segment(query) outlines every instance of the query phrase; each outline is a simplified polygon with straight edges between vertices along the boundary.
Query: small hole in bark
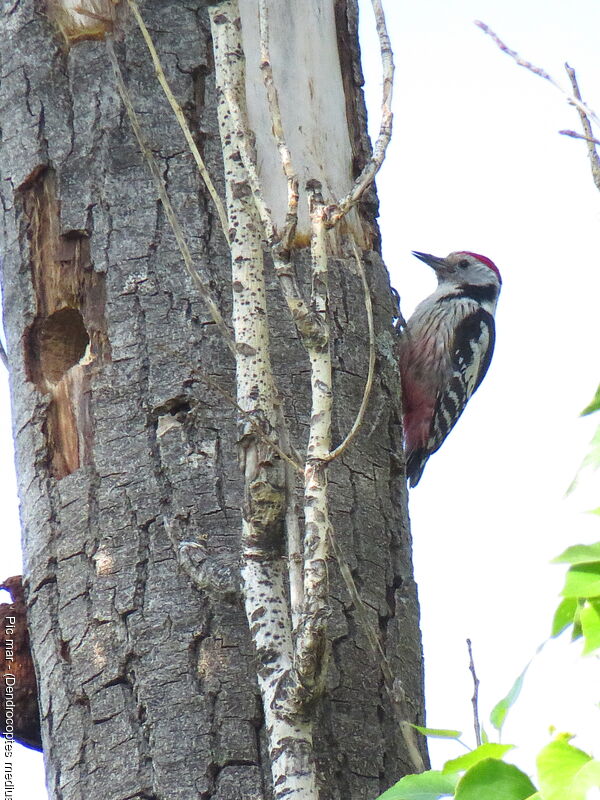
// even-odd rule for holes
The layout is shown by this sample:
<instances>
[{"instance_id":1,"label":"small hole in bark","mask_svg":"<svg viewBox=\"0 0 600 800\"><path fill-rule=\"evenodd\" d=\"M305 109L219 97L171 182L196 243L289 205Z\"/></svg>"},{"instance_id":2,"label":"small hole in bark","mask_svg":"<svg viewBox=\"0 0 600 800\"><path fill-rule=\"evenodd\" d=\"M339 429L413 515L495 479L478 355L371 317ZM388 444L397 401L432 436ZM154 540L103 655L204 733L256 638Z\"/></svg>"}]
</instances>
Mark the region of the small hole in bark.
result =
<instances>
[{"instance_id":1,"label":"small hole in bark","mask_svg":"<svg viewBox=\"0 0 600 800\"><path fill-rule=\"evenodd\" d=\"M41 371L43 377L51 383L57 383L68 370L82 359L89 343L89 337L80 312L72 308L65 308L49 316L43 323L40 329L38 342Z\"/></svg>"},{"instance_id":2,"label":"small hole in bark","mask_svg":"<svg viewBox=\"0 0 600 800\"><path fill-rule=\"evenodd\" d=\"M185 417L192 409L191 398L187 395L178 395L178 396L171 398L153 409L153 413L157 418L164 415L169 414L174 417L179 421L183 421Z\"/></svg>"}]
</instances>

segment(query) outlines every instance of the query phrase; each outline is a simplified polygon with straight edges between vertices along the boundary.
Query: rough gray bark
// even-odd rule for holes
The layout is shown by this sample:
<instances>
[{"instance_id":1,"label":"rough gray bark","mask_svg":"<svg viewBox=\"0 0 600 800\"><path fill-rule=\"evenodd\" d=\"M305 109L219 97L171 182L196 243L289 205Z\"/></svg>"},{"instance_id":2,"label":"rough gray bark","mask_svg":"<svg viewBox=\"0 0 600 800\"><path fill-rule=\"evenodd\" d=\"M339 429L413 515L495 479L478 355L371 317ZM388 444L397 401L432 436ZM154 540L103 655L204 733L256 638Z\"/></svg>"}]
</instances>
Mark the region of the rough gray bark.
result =
<instances>
[{"instance_id":1,"label":"rough gray bark","mask_svg":"<svg viewBox=\"0 0 600 800\"><path fill-rule=\"evenodd\" d=\"M271 792L252 648L241 606L196 590L179 568L162 517L177 517L180 540L206 539L210 553L235 553L239 545L242 485L237 466L235 412L201 377L206 373L233 394L233 360L181 265L178 250L118 99L103 40L81 40L69 48L34 0L24 0L8 10L0 43L2 62L2 280L32 642L38 675L49 791L52 798L268 798ZM378 337L379 369L370 409L358 440L330 470L332 522L389 659L410 700L411 721L423 721L422 663L404 481L395 464L401 445L388 276L376 251L366 254ZM378 668L336 567L332 562L331 658L327 692L318 710L318 757L324 798L372 798L411 768ZM211 276L225 318L230 317L230 256L209 200L157 84L145 48L132 21L125 19L116 47L153 150L161 160L170 193L195 255ZM220 186L220 161L209 31L203 1L148 0L142 7L173 89L193 122L206 162ZM348 432L360 403L367 363L366 327L361 284L351 261L332 260L330 282L336 392L334 444ZM274 366L294 440L304 447L309 406L306 358L273 279L269 289ZM354 0L337 0L336 8L356 165L365 157L364 117L356 56Z\"/></svg>"}]
</instances>

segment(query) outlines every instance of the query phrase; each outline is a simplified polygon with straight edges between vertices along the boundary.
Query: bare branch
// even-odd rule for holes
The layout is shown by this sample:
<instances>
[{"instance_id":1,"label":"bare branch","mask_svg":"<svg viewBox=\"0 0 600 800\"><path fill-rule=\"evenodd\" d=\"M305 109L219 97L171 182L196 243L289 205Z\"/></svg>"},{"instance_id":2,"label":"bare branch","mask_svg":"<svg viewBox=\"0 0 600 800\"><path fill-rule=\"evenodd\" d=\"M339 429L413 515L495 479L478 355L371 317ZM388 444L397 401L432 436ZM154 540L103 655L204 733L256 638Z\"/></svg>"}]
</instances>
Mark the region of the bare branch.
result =
<instances>
[{"instance_id":1,"label":"bare branch","mask_svg":"<svg viewBox=\"0 0 600 800\"><path fill-rule=\"evenodd\" d=\"M544 70L521 58L517 52L509 48L489 26L481 21L477 20L473 23L490 37L496 43L500 50L514 59L517 65L521 66L542 78L548 81L557 88L561 88L551 76Z\"/></svg>"},{"instance_id":2,"label":"bare branch","mask_svg":"<svg viewBox=\"0 0 600 800\"><path fill-rule=\"evenodd\" d=\"M479 680L476 673L473 656L471 640L468 637L466 641L469 655L469 668L472 675L474 688L472 699L474 728L476 743L477 747L482 744L481 729L478 706Z\"/></svg>"},{"instance_id":3,"label":"bare branch","mask_svg":"<svg viewBox=\"0 0 600 800\"><path fill-rule=\"evenodd\" d=\"M307 463L305 473L304 512L305 519L302 612L299 620L294 648L294 658L293 683L290 687L289 699L292 707L302 712L311 701L320 694L324 683L327 659L326 636L327 619L329 615L329 583L327 562L331 529L327 499L327 467L323 462L311 460Z\"/></svg>"},{"instance_id":4,"label":"bare branch","mask_svg":"<svg viewBox=\"0 0 600 800\"><path fill-rule=\"evenodd\" d=\"M279 151L284 174L288 179L297 177L293 167L291 153L285 139L284 131L277 90L273 78L270 52L269 35L268 13L266 0L259 0L260 57L261 61L260 65L262 72L267 94L267 98L273 126L273 134Z\"/></svg>"},{"instance_id":5,"label":"bare branch","mask_svg":"<svg viewBox=\"0 0 600 800\"><path fill-rule=\"evenodd\" d=\"M259 0L259 22L261 65L274 137L280 156L283 172L287 180L288 196L288 204L284 228L280 236L276 233L271 219L272 236L270 240L275 272L294 324L302 341L322 345L326 343L323 320L307 302L298 284L291 251L297 227L299 194L298 187L298 179L293 166L291 152L286 141L277 89L274 82L270 50L268 8L266 0ZM255 196L261 202L260 194L261 190L257 180L252 185Z\"/></svg>"},{"instance_id":6,"label":"bare branch","mask_svg":"<svg viewBox=\"0 0 600 800\"><path fill-rule=\"evenodd\" d=\"M252 150L247 146L241 151L244 164L248 170L251 188L265 228L265 235L270 243L275 272L290 313L300 337L304 340L322 341L322 325L319 316L309 307L297 282L294 265L290 254L297 226L299 193L298 188L298 179L293 166L291 153L286 142L278 94L273 77L270 51L268 10L266 0L259 0L260 64L266 91L273 133L280 156L283 172L287 180L288 192L288 204L284 228L280 236L276 231L270 210L266 206L262 198L262 190ZM229 101L233 104L233 113L241 119L243 114L230 97Z\"/></svg>"},{"instance_id":7,"label":"bare branch","mask_svg":"<svg viewBox=\"0 0 600 800\"><path fill-rule=\"evenodd\" d=\"M321 318L309 306L302 293L297 281L294 264L291 260L289 253L285 254L280 251L280 245L276 245L272 250L275 273L277 277L291 316L300 337L304 343L311 342L318 344L325 344L325 334Z\"/></svg>"},{"instance_id":8,"label":"bare branch","mask_svg":"<svg viewBox=\"0 0 600 800\"><path fill-rule=\"evenodd\" d=\"M0 359L4 365L7 371L9 367L9 363L6 351L2 342L0 340Z\"/></svg>"},{"instance_id":9,"label":"bare branch","mask_svg":"<svg viewBox=\"0 0 600 800\"><path fill-rule=\"evenodd\" d=\"M358 413L350 431L341 444L327 455L326 460L331 461L340 456L352 442L358 433L362 425L370 397L373 383L376 358L375 338L372 305L370 291L361 257L354 239L352 239L353 251L363 286L369 334L369 357L368 372L361 403Z\"/></svg>"},{"instance_id":10,"label":"bare branch","mask_svg":"<svg viewBox=\"0 0 600 800\"><path fill-rule=\"evenodd\" d=\"M292 163L292 156L286 141L285 136L277 89L274 82L271 61L269 38L269 28L267 4L266 0L259 0L259 19L261 70L262 70L272 124L272 130L280 156L283 171L288 183L288 209L286 219L286 229L282 237L289 251L297 223L298 193L298 179Z\"/></svg>"},{"instance_id":11,"label":"bare branch","mask_svg":"<svg viewBox=\"0 0 600 800\"><path fill-rule=\"evenodd\" d=\"M248 134L249 126L245 109L234 91L229 87L222 87L223 95L232 118L240 154L248 182L264 231L264 236L271 249L276 274L291 315L301 338L322 342L321 321L309 307L299 287L290 257L290 252L297 224L298 181L293 169L290 152L285 140L277 92L273 80L270 58L267 9L264 2L259 6L261 31L261 62L274 133L281 158L283 170L288 182L288 208L284 230L281 237L276 230L271 211L264 201L254 148Z\"/></svg>"},{"instance_id":12,"label":"bare branch","mask_svg":"<svg viewBox=\"0 0 600 800\"><path fill-rule=\"evenodd\" d=\"M387 29L385 17L381 0L372 0L372 4L375 18L380 47L383 77L380 130L371 157L356 180L351 191L330 210L328 221L328 227L332 227L357 204L365 191L373 182L385 158L387 148L391 139L393 116L391 108L392 101L394 70L393 53Z\"/></svg>"},{"instance_id":13,"label":"bare branch","mask_svg":"<svg viewBox=\"0 0 600 800\"><path fill-rule=\"evenodd\" d=\"M229 224L223 203L214 185L194 140L184 114L168 83L151 37L145 24L135 0L128 0L129 6L136 20L149 51L153 62L157 78L169 102L195 160L200 174L215 205L226 241L229 243Z\"/></svg>"},{"instance_id":14,"label":"bare branch","mask_svg":"<svg viewBox=\"0 0 600 800\"><path fill-rule=\"evenodd\" d=\"M324 219L325 209L318 181L311 181L307 187L312 230L311 243L312 284L311 308L322 319L323 343L319 345L309 340L303 341L311 363L311 414L305 473L304 512L305 524L303 586L304 590L303 605L294 648L294 683L290 700L301 708L319 692L323 684L326 665L326 626L328 613L329 587L327 567L331 529L327 496L327 466L325 459L331 448L332 386L332 364L329 344L328 301L328 265Z\"/></svg>"},{"instance_id":15,"label":"bare branch","mask_svg":"<svg viewBox=\"0 0 600 800\"><path fill-rule=\"evenodd\" d=\"M195 266L181 226L176 216L165 187L160 170L152 153L143 135L139 121L123 78L113 45L112 38L108 35L105 40L107 51L112 65L118 91L126 110L133 130L143 155L153 176L157 190L168 220L171 226L185 265L186 270L199 291L227 345L235 356L236 346L230 331L210 291L208 280L202 277Z\"/></svg>"},{"instance_id":16,"label":"bare branch","mask_svg":"<svg viewBox=\"0 0 600 800\"><path fill-rule=\"evenodd\" d=\"M569 137L578 139L596 144L600 144L600 140L593 137L589 137L585 135L569 129L559 130L558 133Z\"/></svg>"},{"instance_id":17,"label":"bare branch","mask_svg":"<svg viewBox=\"0 0 600 800\"><path fill-rule=\"evenodd\" d=\"M289 464L274 458L272 449L265 451L257 436L246 436L240 451L245 487L245 499L242 523L242 578L245 609L252 638L258 655L257 676L263 703L275 798L300 797L315 800L318 796L315 760L313 754L313 725L302 704L295 666L295 652L287 586L288 566L279 555L278 538L288 515L292 478ZM248 412L259 412L268 424L267 433L274 431L288 447L287 438L271 365L262 240L266 238L272 247L277 240L271 213L263 198L247 116L245 90L245 62L239 22L240 12L238 0L225 0L217 6L209 7L217 89L217 107L226 180L226 199L230 218L235 221L231 250L233 291L233 322L236 340L246 345L236 358L238 403ZM246 185L251 191L239 192L240 185Z\"/></svg>"},{"instance_id":18,"label":"bare branch","mask_svg":"<svg viewBox=\"0 0 600 800\"><path fill-rule=\"evenodd\" d=\"M566 90L545 70L521 58L516 51L511 49L484 23L480 21L475 21L475 25L489 35L501 50L514 59L516 63L549 82L562 93L566 96L568 102L577 108L584 131L584 135L571 131L565 130L559 131L560 134L582 139L586 141L590 160L592 175L596 187L600 190L600 158L596 150L596 146L600 141L594 137L590 120L600 124L600 119L593 110L583 103L576 76L575 71L569 64L565 64L565 68L571 83L572 93Z\"/></svg>"},{"instance_id":19,"label":"bare branch","mask_svg":"<svg viewBox=\"0 0 600 800\"><path fill-rule=\"evenodd\" d=\"M475 21L475 25L492 38L499 48L501 50L514 59L517 65L521 66L552 84L556 88L567 98L568 102L578 108L579 112L585 114L600 125L600 120L592 109L586 106L578 97L564 89L548 72L526 60L521 58L517 52L511 49L484 23L480 21Z\"/></svg>"},{"instance_id":20,"label":"bare branch","mask_svg":"<svg viewBox=\"0 0 600 800\"><path fill-rule=\"evenodd\" d=\"M596 144L600 144L600 141L594 138L592 128L588 116L582 109L582 107L577 106L585 136L580 138L585 138L587 143L592 175L596 187L600 190L600 160L596 148ZM581 95L578 84L575 71L569 64L565 64L566 71L571 83L574 95L577 100L581 101Z\"/></svg>"}]
</instances>

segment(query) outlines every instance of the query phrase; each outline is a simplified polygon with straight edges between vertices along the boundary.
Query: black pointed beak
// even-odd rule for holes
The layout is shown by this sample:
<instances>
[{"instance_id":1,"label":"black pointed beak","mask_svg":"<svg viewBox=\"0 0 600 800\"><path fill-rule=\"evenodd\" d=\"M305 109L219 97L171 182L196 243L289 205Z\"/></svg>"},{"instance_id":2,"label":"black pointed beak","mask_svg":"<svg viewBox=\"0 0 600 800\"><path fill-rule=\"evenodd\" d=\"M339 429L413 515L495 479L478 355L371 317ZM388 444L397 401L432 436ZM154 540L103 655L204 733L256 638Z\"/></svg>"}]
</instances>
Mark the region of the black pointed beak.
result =
<instances>
[{"instance_id":1,"label":"black pointed beak","mask_svg":"<svg viewBox=\"0 0 600 800\"><path fill-rule=\"evenodd\" d=\"M412 251L413 255L428 265L437 273L447 271L447 266L446 259L417 251Z\"/></svg>"}]
</instances>

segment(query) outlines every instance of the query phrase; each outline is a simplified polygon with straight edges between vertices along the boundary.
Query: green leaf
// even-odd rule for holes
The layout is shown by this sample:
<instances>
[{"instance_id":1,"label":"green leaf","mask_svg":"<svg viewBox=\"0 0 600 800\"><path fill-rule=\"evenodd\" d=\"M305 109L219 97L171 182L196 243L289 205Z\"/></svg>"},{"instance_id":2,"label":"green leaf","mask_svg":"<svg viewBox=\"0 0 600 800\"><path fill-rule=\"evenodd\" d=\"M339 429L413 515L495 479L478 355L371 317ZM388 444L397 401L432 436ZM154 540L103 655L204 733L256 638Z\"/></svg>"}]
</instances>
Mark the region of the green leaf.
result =
<instances>
[{"instance_id":1,"label":"green leaf","mask_svg":"<svg viewBox=\"0 0 600 800\"><path fill-rule=\"evenodd\" d=\"M591 598L600 596L600 561L589 563L579 563L571 567L567 572L565 581L565 585L561 593L565 597L572 597Z\"/></svg>"},{"instance_id":2,"label":"green leaf","mask_svg":"<svg viewBox=\"0 0 600 800\"><path fill-rule=\"evenodd\" d=\"M443 774L438 771L430 770L422 773L405 776L393 786L377 798L377 800L438 800L439 798L453 795L456 788L457 776Z\"/></svg>"},{"instance_id":3,"label":"green leaf","mask_svg":"<svg viewBox=\"0 0 600 800\"><path fill-rule=\"evenodd\" d=\"M558 556L552 559L551 563L567 563L571 564L595 562L600 561L600 541L589 545L580 544L571 546Z\"/></svg>"},{"instance_id":4,"label":"green leaf","mask_svg":"<svg viewBox=\"0 0 600 800\"><path fill-rule=\"evenodd\" d=\"M521 673L517 678L506 696L494 706L490 715L490 721L495 728L500 732L504 722L508 711L515 703L521 691L524 679L528 669L534 659L541 651L548 640L546 640L537 647L533 657L529 661Z\"/></svg>"},{"instance_id":5,"label":"green leaf","mask_svg":"<svg viewBox=\"0 0 600 800\"><path fill-rule=\"evenodd\" d=\"M427 737L438 738L459 739L463 732L449 729L439 729L420 726L415 724L411 724L412 727Z\"/></svg>"},{"instance_id":6,"label":"green leaf","mask_svg":"<svg viewBox=\"0 0 600 800\"><path fill-rule=\"evenodd\" d=\"M495 705L490 714L490 721L496 730L500 731L504 724L508 711L516 701L521 691L526 671L526 669L517 679L506 696Z\"/></svg>"},{"instance_id":7,"label":"green leaf","mask_svg":"<svg viewBox=\"0 0 600 800\"><path fill-rule=\"evenodd\" d=\"M573 624L573 628L571 636L571 641L575 641L582 637L582 631L580 619L580 615L581 605L578 605L578 607Z\"/></svg>"},{"instance_id":8,"label":"green leaf","mask_svg":"<svg viewBox=\"0 0 600 800\"><path fill-rule=\"evenodd\" d=\"M600 649L600 600L586 602L580 613L580 619L583 637L585 642L582 654L587 655L599 649Z\"/></svg>"},{"instance_id":9,"label":"green leaf","mask_svg":"<svg viewBox=\"0 0 600 800\"><path fill-rule=\"evenodd\" d=\"M585 789L574 794L574 785L582 768L592 760L590 755L572 745L563 738L558 738L550 743L539 752L537 759L537 767L541 794L545 800L585 800Z\"/></svg>"},{"instance_id":10,"label":"green leaf","mask_svg":"<svg viewBox=\"0 0 600 800\"><path fill-rule=\"evenodd\" d=\"M531 662L530 660L522 672L517 678L506 696L495 705L490 715L490 723L499 731L501 731L509 710L517 700L522 688L525 676Z\"/></svg>"},{"instance_id":11,"label":"green leaf","mask_svg":"<svg viewBox=\"0 0 600 800\"><path fill-rule=\"evenodd\" d=\"M455 773L465 771L486 758L502 759L505 753L514 748L514 745L505 745L494 743L483 744L472 751L454 759L448 761L444 764L443 773Z\"/></svg>"},{"instance_id":12,"label":"green leaf","mask_svg":"<svg viewBox=\"0 0 600 800\"><path fill-rule=\"evenodd\" d=\"M573 781L572 790L575 794L582 793L585 797L589 789L594 788L600 788L600 761L596 760L591 760L584 764L578 772Z\"/></svg>"},{"instance_id":13,"label":"green leaf","mask_svg":"<svg viewBox=\"0 0 600 800\"><path fill-rule=\"evenodd\" d=\"M537 791L527 775L513 765L491 758L481 761L464 774L456 787L455 800L525 800Z\"/></svg>"},{"instance_id":14,"label":"green leaf","mask_svg":"<svg viewBox=\"0 0 600 800\"><path fill-rule=\"evenodd\" d=\"M593 413L600 410L600 384L597 389L594 397L588 406L581 412L581 416L585 416Z\"/></svg>"},{"instance_id":15,"label":"green leaf","mask_svg":"<svg viewBox=\"0 0 600 800\"><path fill-rule=\"evenodd\" d=\"M566 598L561 601L554 614L552 625L551 636L554 638L561 634L569 625L573 624L579 601L575 598Z\"/></svg>"}]
</instances>

